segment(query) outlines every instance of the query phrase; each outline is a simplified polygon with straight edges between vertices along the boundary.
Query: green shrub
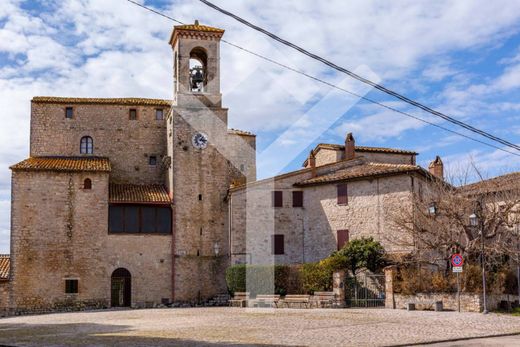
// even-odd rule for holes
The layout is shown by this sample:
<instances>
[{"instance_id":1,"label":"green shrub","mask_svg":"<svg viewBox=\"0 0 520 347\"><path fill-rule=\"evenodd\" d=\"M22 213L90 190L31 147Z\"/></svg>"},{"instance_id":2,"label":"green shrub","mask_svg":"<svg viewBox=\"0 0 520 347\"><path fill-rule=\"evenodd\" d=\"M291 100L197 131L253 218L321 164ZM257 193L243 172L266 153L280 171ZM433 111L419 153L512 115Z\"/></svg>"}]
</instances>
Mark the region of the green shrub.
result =
<instances>
[{"instance_id":1,"label":"green shrub","mask_svg":"<svg viewBox=\"0 0 520 347\"><path fill-rule=\"evenodd\" d=\"M233 265L226 270L226 280L229 292L233 294L236 292L250 292L250 295L267 294L275 294L286 295L287 293L294 294L302 293L302 284L298 266L282 265L242 265Z\"/></svg>"},{"instance_id":2,"label":"green shrub","mask_svg":"<svg viewBox=\"0 0 520 347\"><path fill-rule=\"evenodd\" d=\"M305 293L312 294L316 291L328 291L332 290L332 277L334 269L332 268L333 263L325 260L320 262L314 263L307 263L302 266L302 274L303 290Z\"/></svg>"}]
</instances>

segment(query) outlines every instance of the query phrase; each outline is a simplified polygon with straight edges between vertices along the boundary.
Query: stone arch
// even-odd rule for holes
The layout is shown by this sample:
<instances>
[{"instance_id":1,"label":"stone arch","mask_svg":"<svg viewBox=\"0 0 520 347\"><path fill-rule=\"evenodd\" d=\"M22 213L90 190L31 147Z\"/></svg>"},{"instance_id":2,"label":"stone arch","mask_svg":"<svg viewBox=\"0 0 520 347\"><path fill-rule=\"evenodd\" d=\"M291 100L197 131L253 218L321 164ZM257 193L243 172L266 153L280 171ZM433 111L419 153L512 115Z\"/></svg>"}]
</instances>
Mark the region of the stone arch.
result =
<instances>
[{"instance_id":1,"label":"stone arch","mask_svg":"<svg viewBox=\"0 0 520 347\"><path fill-rule=\"evenodd\" d=\"M125 268L118 268L112 273L111 278L111 307L131 307L131 273Z\"/></svg>"}]
</instances>

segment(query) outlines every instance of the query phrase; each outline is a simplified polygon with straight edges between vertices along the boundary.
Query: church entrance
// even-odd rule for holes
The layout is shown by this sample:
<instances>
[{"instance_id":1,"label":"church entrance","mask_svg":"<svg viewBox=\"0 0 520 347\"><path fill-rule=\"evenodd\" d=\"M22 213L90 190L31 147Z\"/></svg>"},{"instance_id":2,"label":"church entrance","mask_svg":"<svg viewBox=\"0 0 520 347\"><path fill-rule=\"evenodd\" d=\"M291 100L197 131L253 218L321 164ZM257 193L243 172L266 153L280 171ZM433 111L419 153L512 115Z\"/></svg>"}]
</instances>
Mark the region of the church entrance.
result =
<instances>
[{"instance_id":1,"label":"church entrance","mask_svg":"<svg viewBox=\"0 0 520 347\"><path fill-rule=\"evenodd\" d=\"M127 307L131 306L131 275L129 271L124 268L118 268L112 273L111 280L111 307Z\"/></svg>"}]
</instances>

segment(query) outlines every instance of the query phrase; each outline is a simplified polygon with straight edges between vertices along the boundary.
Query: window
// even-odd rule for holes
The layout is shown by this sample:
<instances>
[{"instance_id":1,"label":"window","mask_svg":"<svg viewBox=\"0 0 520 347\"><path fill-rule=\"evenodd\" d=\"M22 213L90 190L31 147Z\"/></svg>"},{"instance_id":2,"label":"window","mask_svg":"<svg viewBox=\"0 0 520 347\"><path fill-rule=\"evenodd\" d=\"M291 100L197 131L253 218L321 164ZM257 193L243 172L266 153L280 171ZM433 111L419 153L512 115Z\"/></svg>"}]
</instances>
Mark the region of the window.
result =
<instances>
[{"instance_id":1,"label":"window","mask_svg":"<svg viewBox=\"0 0 520 347\"><path fill-rule=\"evenodd\" d=\"M91 190L92 188L92 183L91 179L88 178L84 180L84 182L83 189L86 190Z\"/></svg>"},{"instance_id":2,"label":"window","mask_svg":"<svg viewBox=\"0 0 520 347\"><path fill-rule=\"evenodd\" d=\"M150 156L149 159L149 165L152 166L156 166L157 164L157 157L155 156Z\"/></svg>"},{"instance_id":3,"label":"window","mask_svg":"<svg viewBox=\"0 0 520 347\"><path fill-rule=\"evenodd\" d=\"M109 233L115 234L119 233L152 234L167 234L171 233L171 210L169 207L145 205L111 205L109 208Z\"/></svg>"},{"instance_id":4,"label":"window","mask_svg":"<svg viewBox=\"0 0 520 347\"><path fill-rule=\"evenodd\" d=\"M68 294L77 294L78 292L78 280L76 279L66 279L65 282L65 293Z\"/></svg>"},{"instance_id":5,"label":"window","mask_svg":"<svg viewBox=\"0 0 520 347\"><path fill-rule=\"evenodd\" d=\"M276 255L283 255L284 253L284 235L273 235L273 254Z\"/></svg>"},{"instance_id":6,"label":"window","mask_svg":"<svg viewBox=\"0 0 520 347\"><path fill-rule=\"evenodd\" d=\"M338 230L337 233L337 250L339 250L343 248L349 241L349 231L347 230Z\"/></svg>"},{"instance_id":7,"label":"window","mask_svg":"<svg viewBox=\"0 0 520 347\"><path fill-rule=\"evenodd\" d=\"M156 109L156 120L163 120L164 118L164 113L163 109Z\"/></svg>"},{"instance_id":8,"label":"window","mask_svg":"<svg viewBox=\"0 0 520 347\"><path fill-rule=\"evenodd\" d=\"M73 108L71 107L66 107L65 110L65 117L68 119L72 119L73 117Z\"/></svg>"},{"instance_id":9,"label":"window","mask_svg":"<svg viewBox=\"0 0 520 347\"><path fill-rule=\"evenodd\" d=\"M348 192L346 184L341 184L337 186L337 204L340 205L347 205L348 203L348 196L347 192Z\"/></svg>"},{"instance_id":10,"label":"window","mask_svg":"<svg viewBox=\"0 0 520 347\"><path fill-rule=\"evenodd\" d=\"M293 207L303 207L303 191L294 191L292 192L293 198Z\"/></svg>"},{"instance_id":11,"label":"window","mask_svg":"<svg viewBox=\"0 0 520 347\"><path fill-rule=\"evenodd\" d=\"M132 120L137 120L137 110L135 109L130 109L129 112L129 119Z\"/></svg>"},{"instance_id":12,"label":"window","mask_svg":"<svg viewBox=\"0 0 520 347\"><path fill-rule=\"evenodd\" d=\"M283 192L281 191L274 191L273 194L273 206L276 207L283 207Z\"/></svg>"},{"instance_id":13,"label":"window","mask_svg":"<svg viewBox=\"0 0 520 347\"><path fill-rule=\"evenodd\" d=\"M86 136L81 138L80 147L80 153L83 154L93 154L93 141L92 137L88 136Z\"/></svg>"}]
</instances>

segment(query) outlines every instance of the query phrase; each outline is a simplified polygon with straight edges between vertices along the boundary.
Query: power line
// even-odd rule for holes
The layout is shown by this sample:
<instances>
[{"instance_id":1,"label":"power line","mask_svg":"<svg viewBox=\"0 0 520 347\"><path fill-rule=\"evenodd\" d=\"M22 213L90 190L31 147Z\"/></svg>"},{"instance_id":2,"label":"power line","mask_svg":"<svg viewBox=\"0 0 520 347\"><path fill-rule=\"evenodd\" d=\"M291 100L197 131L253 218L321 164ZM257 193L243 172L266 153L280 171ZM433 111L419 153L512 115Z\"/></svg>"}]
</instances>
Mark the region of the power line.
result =
<instances>
[{"instance_id":1,"label":"power line","mask_svg":"<svg viewBox=\"0 0 520 347\"><path fill-rule=\"evenodd\" d=\"M365 78L322 57L308 51L301 47L249 22L242 18L217 6L206 0L199 0L199 1L212 8L269 37L285 45L298 51L303 54L351 77L370 86L407 103L452 123L492 140L500 143L506 146L520 151L520 146L515 144L472 126L431 108L383 86Z\"/></svg>"},{"instance_id":2,"label":"power line","mask_svg":"<svg viewBox=\"0 0 520 347\"><path fill-rule=\"evenodd\" d=\"M333 88L344 92L394 112L416 120L470 140L484 145L516 156L520 156L519 154L497 146L445 127L413 115L367 97L359 94L338 86L300 70L296 69L243 47L221 38L221 42L222 42L268 62L301 75L318 82ZM131 0L127 0L127 1L153 13L161 16L182 25L186 24L178 20L165 14Z\"/></svg>"}]
</instances>

